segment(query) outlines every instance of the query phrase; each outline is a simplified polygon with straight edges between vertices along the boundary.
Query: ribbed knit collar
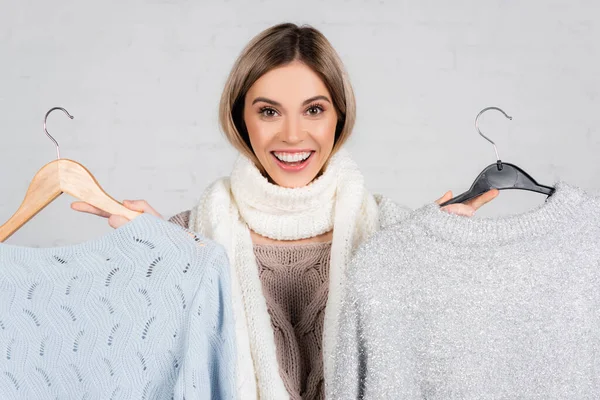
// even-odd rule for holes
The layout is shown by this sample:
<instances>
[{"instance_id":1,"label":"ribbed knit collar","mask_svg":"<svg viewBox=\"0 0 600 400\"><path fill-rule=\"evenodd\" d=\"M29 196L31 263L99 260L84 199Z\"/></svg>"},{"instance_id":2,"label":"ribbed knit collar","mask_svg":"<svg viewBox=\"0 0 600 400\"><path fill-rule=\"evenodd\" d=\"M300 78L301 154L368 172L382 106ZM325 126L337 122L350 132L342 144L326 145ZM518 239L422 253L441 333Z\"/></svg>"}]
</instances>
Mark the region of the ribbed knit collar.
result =
<instances>
[{"instance_id":1,"label":"ribbed knit collar","mask_svg":"<svg viewBox=\"0 0 600 400\"><path fill-rule=\"evenodd\" d=\"M333 156L323 174L307 186L298 188L285 188L269 182L249 159L241 155L235 163L231 176L231 189L241 215L251 230L263 236L277 240L297 240L316 236L330 231L333 227L335 196L339 181L345 179L344 172L344 166L352 164L353 169L357 169L347 153L343 149Z\"/></svg>"},{"instance_id":2,"label":"ribbed knit collar","mask_svg":"<svg viewBox=\"0 0 600 400\"><path fill-rule=\"evenodd\" d=\"M555 186L556 190L542 205L530 211L520 214L496 218L469 218L455 215L442 211L437 204L430 204L415 212L414 217L417 222L421 224L434 236L458 244L471 245L506 244L520 240L527 240L531 238L553 233L557 230L563 230L568 228L576 218L574 218L579 212L590 212L582 209L593 205L585 203L589 196L582 190L559 181Z\"/></svg>"}]
</instances>

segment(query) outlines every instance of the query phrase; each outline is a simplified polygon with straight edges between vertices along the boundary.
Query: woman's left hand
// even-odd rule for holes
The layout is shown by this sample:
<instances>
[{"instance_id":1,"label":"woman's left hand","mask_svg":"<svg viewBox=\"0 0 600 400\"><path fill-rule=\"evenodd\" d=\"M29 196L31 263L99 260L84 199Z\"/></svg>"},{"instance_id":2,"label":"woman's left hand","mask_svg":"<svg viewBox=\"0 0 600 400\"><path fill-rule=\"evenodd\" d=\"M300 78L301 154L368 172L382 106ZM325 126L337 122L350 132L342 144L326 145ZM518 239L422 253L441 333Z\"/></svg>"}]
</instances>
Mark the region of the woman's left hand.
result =
<instances>
[{"instance_id":1,"label":"woman's left hand","mask_svg":"<svg viewBox=\"0 0 600 400\"><path fill-rule=\"evenodd\" d=\"M489 202L498 196L499 192L496 188L489 191L462 204L453 204L440 208L448 213L470 217L474 216L477 209ZM441 198L436 201L438 205L450 200L453 196L451 191L447 191Z\"/></svg>"}]
</instances>

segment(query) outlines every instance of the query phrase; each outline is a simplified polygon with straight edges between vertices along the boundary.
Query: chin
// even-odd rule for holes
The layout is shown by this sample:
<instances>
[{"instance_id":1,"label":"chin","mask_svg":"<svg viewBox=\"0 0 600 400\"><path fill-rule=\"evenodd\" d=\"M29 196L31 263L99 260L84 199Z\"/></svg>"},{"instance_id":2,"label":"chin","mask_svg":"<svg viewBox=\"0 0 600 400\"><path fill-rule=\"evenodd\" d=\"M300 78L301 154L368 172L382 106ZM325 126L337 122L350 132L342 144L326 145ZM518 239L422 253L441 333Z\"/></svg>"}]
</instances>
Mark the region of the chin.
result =
<instances>
[{"instance_id":1,"label":"chin","mask_svg":"<svg viewBox=\"0 0 600 400\"><path fill-rule=\"evenodd\" d=\"M306 186L312 182L316 177L317 173L303 173L302 176L284 176L288 174L282 174L280 173L276 175L271 175L273 182L277 185L282 187L291 188L297 188Z\"/></svg>"}]
</instances>

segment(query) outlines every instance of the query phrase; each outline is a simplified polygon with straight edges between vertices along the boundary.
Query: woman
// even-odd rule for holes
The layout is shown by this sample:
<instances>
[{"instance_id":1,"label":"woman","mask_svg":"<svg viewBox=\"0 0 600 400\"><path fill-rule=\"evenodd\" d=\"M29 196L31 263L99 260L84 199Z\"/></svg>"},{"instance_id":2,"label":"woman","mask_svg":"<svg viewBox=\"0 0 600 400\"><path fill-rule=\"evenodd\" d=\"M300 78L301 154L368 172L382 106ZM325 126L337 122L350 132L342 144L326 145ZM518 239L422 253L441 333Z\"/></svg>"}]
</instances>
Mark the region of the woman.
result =
<instances>
[{"instance_id":1,"label":"woman","mask_svg":"<svg viewBox=\"0 0 600 400\"><path fill-rule=\"evenodd\" d=\"M352 132L355 118L355 105L353 91L338 55L324 36L313 28L281 23L262 32L247 45L233 67L224 89L220 106L220 124L228 139L241 154L228 178L218 180L206 190L199 204L191 210L177 215L170 220L218 242L226 248L233 272L233 303L236 320L236 337L238 356L238 398L284 399L316 399L324 397L324 385L331 373L331 354L335 343L344 269L356 247L377 230L399 220L407 212L389 200L371 195L366 191L360 171L342 147ZM471 202L447 207L447 211L469 216L479 207L496 196L498 191L492 191ZM128 221L122 218L104 213L86 204L73 203L74 209L108 217L111 226L117 227ZM133 210L159 215L146 201L124 201ZM451 193L446 193L438 202L451 198Z\"/></svg>"}]
</instances>

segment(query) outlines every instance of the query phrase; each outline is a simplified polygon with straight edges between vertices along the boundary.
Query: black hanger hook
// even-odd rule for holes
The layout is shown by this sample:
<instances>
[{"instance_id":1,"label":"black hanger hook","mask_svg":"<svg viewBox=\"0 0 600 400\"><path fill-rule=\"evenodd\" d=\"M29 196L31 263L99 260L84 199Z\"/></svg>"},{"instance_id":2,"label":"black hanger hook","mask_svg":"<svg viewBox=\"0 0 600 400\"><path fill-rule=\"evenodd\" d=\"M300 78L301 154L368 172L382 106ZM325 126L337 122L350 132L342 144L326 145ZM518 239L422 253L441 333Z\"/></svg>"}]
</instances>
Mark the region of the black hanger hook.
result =
<instances>
[{"instance_id":1,"label":"black hanger hook","mask_svg":"<svg viewBox=\"0 0 600 400\"><path fill-rule=\"evenodd\" d=\"M53 107L45 115L43 127L46 134L54 143L56 147L57 155L57 159L60 159L59 145L57 141L51 136L46 127L49 114L55 110L60 110L64 112L70 119L74 118L67 110L61 107Z\"/></svg>"}]
</instances>

